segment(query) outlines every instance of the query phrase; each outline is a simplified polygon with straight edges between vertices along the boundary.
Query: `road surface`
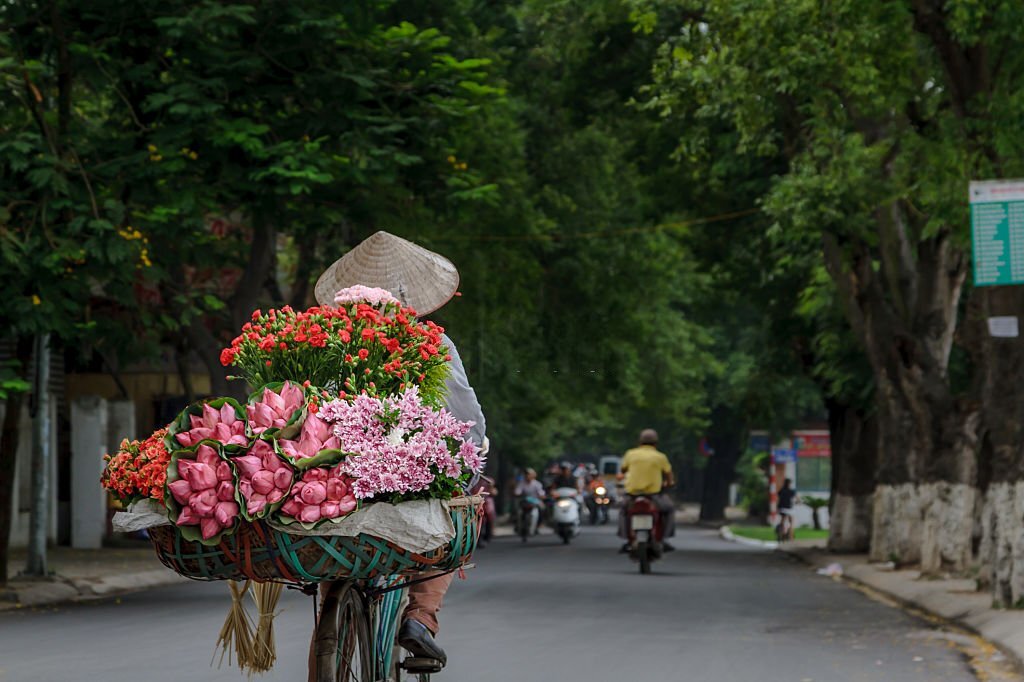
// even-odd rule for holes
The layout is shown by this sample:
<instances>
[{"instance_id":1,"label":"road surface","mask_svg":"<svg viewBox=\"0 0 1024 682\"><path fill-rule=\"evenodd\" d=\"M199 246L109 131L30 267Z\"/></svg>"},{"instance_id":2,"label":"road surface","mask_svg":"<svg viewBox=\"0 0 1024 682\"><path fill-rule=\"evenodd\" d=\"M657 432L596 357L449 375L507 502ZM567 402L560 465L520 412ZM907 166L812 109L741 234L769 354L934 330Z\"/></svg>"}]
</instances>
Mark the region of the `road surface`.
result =
<instances>
[{"instance_id":1,"label":"road surface","mask_svg":"<svg viewBox=\"0 0 1024 682\"><path fill-rule=\"evenodd\" d=\"M908 615L831 579L821 577L784 555L724 543L708 530L681 529L676 551L654 565L655 574L643 577L626 557L615 553L618 542L608 527L584 529L585 534L567 548L551 536L539 536L523 546L517 538L502 538L479 552L468 580L455 582L442 615L441 641L452 661L437 682L521 682L525 680L749 682L921 682L976 680L968 661L976 640ZM237 669L210 667L213 646L229 602L224 584L189 584L109 600L44 610L0 613L0 682L59 682L84 680L166 682L239 681ZM311 599L289 591L276 624L280 663L264 680L293 682L305 679L305 654L312 621ZM990 673L989 679L1019 679Z\"/></svg>"}]
</instances>

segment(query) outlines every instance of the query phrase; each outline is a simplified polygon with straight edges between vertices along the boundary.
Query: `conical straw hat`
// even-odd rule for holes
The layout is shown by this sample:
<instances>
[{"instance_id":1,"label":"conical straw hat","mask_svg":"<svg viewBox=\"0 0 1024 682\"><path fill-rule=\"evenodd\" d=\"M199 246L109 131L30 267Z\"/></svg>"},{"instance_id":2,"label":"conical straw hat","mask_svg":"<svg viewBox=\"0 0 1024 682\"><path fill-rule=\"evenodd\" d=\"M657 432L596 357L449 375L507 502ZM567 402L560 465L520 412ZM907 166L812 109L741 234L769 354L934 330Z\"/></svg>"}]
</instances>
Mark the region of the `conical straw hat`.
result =
<instances>
[{"instance_id":1,"label":"conical straw hat","mask_svg":"<svg viewBox=\"0 0 1024 682\"><path fill-rule=\"evenodd\" d=\"M451 261L414 243L383 231L378 231L358 245L328 268L315 284L315 296L320 305L334 305L335 294L341 289L358 285L385 289L405 304L412 307L421 315L430 313L447 303L456 293L460 281L458 271Z\"/></svg>"}]
</instances>

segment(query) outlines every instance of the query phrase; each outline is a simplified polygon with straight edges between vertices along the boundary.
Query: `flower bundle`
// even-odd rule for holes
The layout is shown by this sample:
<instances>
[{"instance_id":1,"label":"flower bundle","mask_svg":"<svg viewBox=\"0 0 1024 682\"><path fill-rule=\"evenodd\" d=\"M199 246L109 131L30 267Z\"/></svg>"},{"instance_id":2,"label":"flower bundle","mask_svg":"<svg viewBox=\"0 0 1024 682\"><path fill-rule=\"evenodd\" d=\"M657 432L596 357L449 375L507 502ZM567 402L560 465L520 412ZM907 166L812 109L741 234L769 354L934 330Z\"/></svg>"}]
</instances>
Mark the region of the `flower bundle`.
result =
<instances>
[{"instance_id":1,"label":"flower bundle","mask_svg":"<svg viewBox=\"0 0 1024 682\"><path fill-rule=\"evenodd\" d=\"M240 509L236 499L233 468L212 445L203 442L193 451L180 451L173 457L168 472L167 496L165 500L171 513L171 519L181 528L185 537L192 540L214 541L226 531L233 528L240 513ZM198 526L199 536L194 532ZM172 499L177 505L170 504Z\"/></svg>"},{"instance_id":2,"label":"flower bundle","mask_svg":"<svg viewBox=\"0 0 1024 682\"><path fill-rule=\"evenodd\" d=\"M282 502L291 489L295 473L294 468L281 458L275 450L272 442L268 440L258 440L247 454L229 459L238 472L238 489L244 502L243 513L248 521L265 516Z\"/></svg>"},{"instance_id":3,"label":"flower bundle","mask_svg":"<svg viewBox=\"0 0 1024 682\"><path fill-rule=\"evenodd\" d=\"M424 402L414 385L398 395L378 398L367 395L356 396L352 401L336 400L324 405L320 412L321 418L332 424L342 452L347 453L340 465L341 470L354 479L353 489L356 498L395 502L426 497L448 499L461 490L461 486L484 467L476 444L464 439L473 423L459 421L444 409L434 409Z\"/></svg>"},{"instance_id":4,"label":"flower bundle","mask_svg":"<svg viewBox=\"0 0 1024 682\"><path fill-rule=\"evenodd\" d=\"M409 385L418 385L431 403L439 404L449 358L443 346L443 329L432 322L417 321L415 309L403 306L386 291L364 287L353 287L339 292L336 298L338 307L317 306L300 313L287 306L264 313L257 309L241 332L221 354L222 365L235 367L251 385L259 386L287 380L321 386L342 397L366 392L371 395L393 395Z\"/></svg>"},{"instance_id":5,"label":"flower bundle","mask_svg":"<svg viewBox=\"0 0 1024 682\"><path fill-rule=\"evenodd\" d=\"M250 398L246 411L252 432L257 435L272 433L292 432L298 428L297 423L301 420L302 412L306 402L305 394L299 385L287 380L280 384L264 386L262 392L258 391Z\"/></svg>"},{"instance_id":6,"label":"flower bundle","mask_svg":"<svg viewBox=\"0 0 1024 682\"><path fill-rule=\"evenodd\" d=\"M166 428L157 431L142 441L123 439L116 454L103 457L107 463L101 478L101 485L126 506L144 499L162 500L170 456L164 442L167 432Z\"/></svg>"},{"instance_id":7,"label":"flower bundle","mask_svg":"<svg viewBox=\"0 0 1024 682\"><path fill-rule=\"evenodd\" d=\"M280 514L284 523L298 522L309 528L321 522L339 519L354 511L358 504L353 488L355 482L346 475L340 465L328 467L313 467L304 471L299 480L295 483L287 500L280 508Z\"/></svg>"},{"instance_id":8,"label":"flower bundle","mask_svg":"<svg viewBox=\"0 0 1024 682\"><path fill-rule=\"evenodd\" d=\"M315 457L324 450L335 450L339 448L341 442L333 432L331 425L318 414L310 413L304 421L300 431L298 440L280 439L279 443L282 451L294 461L299 462Z\"/></svg>"},{"instance_id":9,"label":"flower bundle","mask_svg":"<svg viewBox=\"0 0 1024 682\"><path fill-rule=\"evenodd\" d=\"M168 428L170 450L191 448L206 440L212 440L228 446L244 447L248 445L247 424L239 404L231 398L221 398L210 401L195 403L184 410Z\"/></svg>"}]
</instances>

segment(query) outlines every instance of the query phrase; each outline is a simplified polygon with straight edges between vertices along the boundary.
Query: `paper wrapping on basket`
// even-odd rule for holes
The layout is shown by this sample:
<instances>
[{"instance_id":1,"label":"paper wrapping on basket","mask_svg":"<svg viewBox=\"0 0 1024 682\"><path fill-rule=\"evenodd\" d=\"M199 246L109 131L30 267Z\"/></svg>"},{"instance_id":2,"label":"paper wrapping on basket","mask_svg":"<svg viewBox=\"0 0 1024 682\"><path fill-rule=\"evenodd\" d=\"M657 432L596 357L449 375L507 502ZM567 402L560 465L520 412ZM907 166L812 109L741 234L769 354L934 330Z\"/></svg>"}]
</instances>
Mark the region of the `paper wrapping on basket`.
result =
<instances>
[{"instance_id":1,"label":"paper wrapping on basket","mask_svg":"<svg viewBox=\"0 0 1024 682\"><path fill-rule=\"evenodd\" d=\"M162 504L153 499L145 499L130 505L127 511L115 513L112 522L113 532L126 533L131 533L162 525L170 525L166 510Z\"/></svg>"},{"instance_id":2,"label":"paper wrapping on basket","mask_svg":"<svg viewBox=\"0 0 1024 682\"><path fill-rule=\"evenodd\" d=\"M445 545L455 537L456 532L445 502L437 499L405 502L397 504L381 503L370 504L336 522L325 523L312 530L306 530L297 524L285 525L270 519L269 525L275 529L298 535L341 536L354 536L361 533L382 538L406 550L417 553L424 553Z\"/></svg>"},{"instance_id":3,"label":"paper wrapping on basket","mask_svg":"<svg viewBox=\"0 0 1024 682\"><path fill-rule=\"evenodd\" d=\"M447 544L455 537L456 533L448 508L448 502L437 500L418 500L398 504L378 503L370 504L336 522L326 523L312 530L306 530L297 524L286 525L273 521L268 522L271 527L293 535L354 536L361 533L382 538L408 551L419 553L425 553ZM170 524L163 506L152 500L145 500L131 506L128 511L115 513L112 524L115 532L128 533Z\"/></svg>"}]
</instances>

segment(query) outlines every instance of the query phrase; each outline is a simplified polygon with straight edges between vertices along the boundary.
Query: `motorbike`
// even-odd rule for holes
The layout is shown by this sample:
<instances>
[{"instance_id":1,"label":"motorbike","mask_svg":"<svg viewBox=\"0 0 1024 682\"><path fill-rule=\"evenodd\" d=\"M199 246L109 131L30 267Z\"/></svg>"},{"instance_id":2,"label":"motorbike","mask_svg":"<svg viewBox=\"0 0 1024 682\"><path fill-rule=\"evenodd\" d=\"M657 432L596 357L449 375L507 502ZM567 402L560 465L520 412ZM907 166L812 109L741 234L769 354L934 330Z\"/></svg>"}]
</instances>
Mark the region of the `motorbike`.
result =
<instances>
[{"instance_id":1,"label":"motorbike","mask_svg":"<svg viewBox=\"0 0 1024 682\"><path fill-rule=\"evenodd\" d=\"M607 523L609 519L608 510L611 503L611 499L605 486L601 485L588 492L586 496L586 503L588 510L591 525L603 524Z\"/></svg>"},{"instance_id":2,"label":"motorbike","mask_svg":"<svg viewBox=\"0 0 1024 682\"><path fill-rule=\"evenodd\" d=\"M519 512L517 518L517 533L520 535L522 542L526 543L530 535L536 534L540 516L540 500L533 497L524 497L519 500Z\"/></svg>"},{"instance_id":3,"label":"motorbike","mask_svg":"<svg viewBox=\"0 0 1024 682\"><path fill-rule=\"evenodd\" d=\"M660 511L651 497L643 496L636 496L629 499L625 511L627 515L626 524L630 546L630 558L639 563L640 574L649 574L651 570L651 562L661 558L663 551L662 543L663 533Z\"/></svg>"},{"instance_id":4,"label":"motorbike","mask_svg":"<svg viewBox=\"0 0 1024 682\"><path fill-rule=\"evenodd\" d=\"M480 476L479 481L471 488L470 493L482 495L484 499L480 536L478 542L478 547L482 547L492 540L497 518L497 512L494 499L495 488L493 479L486 476Z\"/></svg>"},{"instance_id":5,"label":"motorbike","mask_svg":"<svg viewBox=\"0 0 1024 682\"><path fill-rule=\"evenodd\" d=\"M580 502L577 489L565 487L556 489L553 494L554 502L551 517L552 525L555 531L562 539L564 544L569 544L571 539L580 533Z\"/></svg>"}]
</instances>

